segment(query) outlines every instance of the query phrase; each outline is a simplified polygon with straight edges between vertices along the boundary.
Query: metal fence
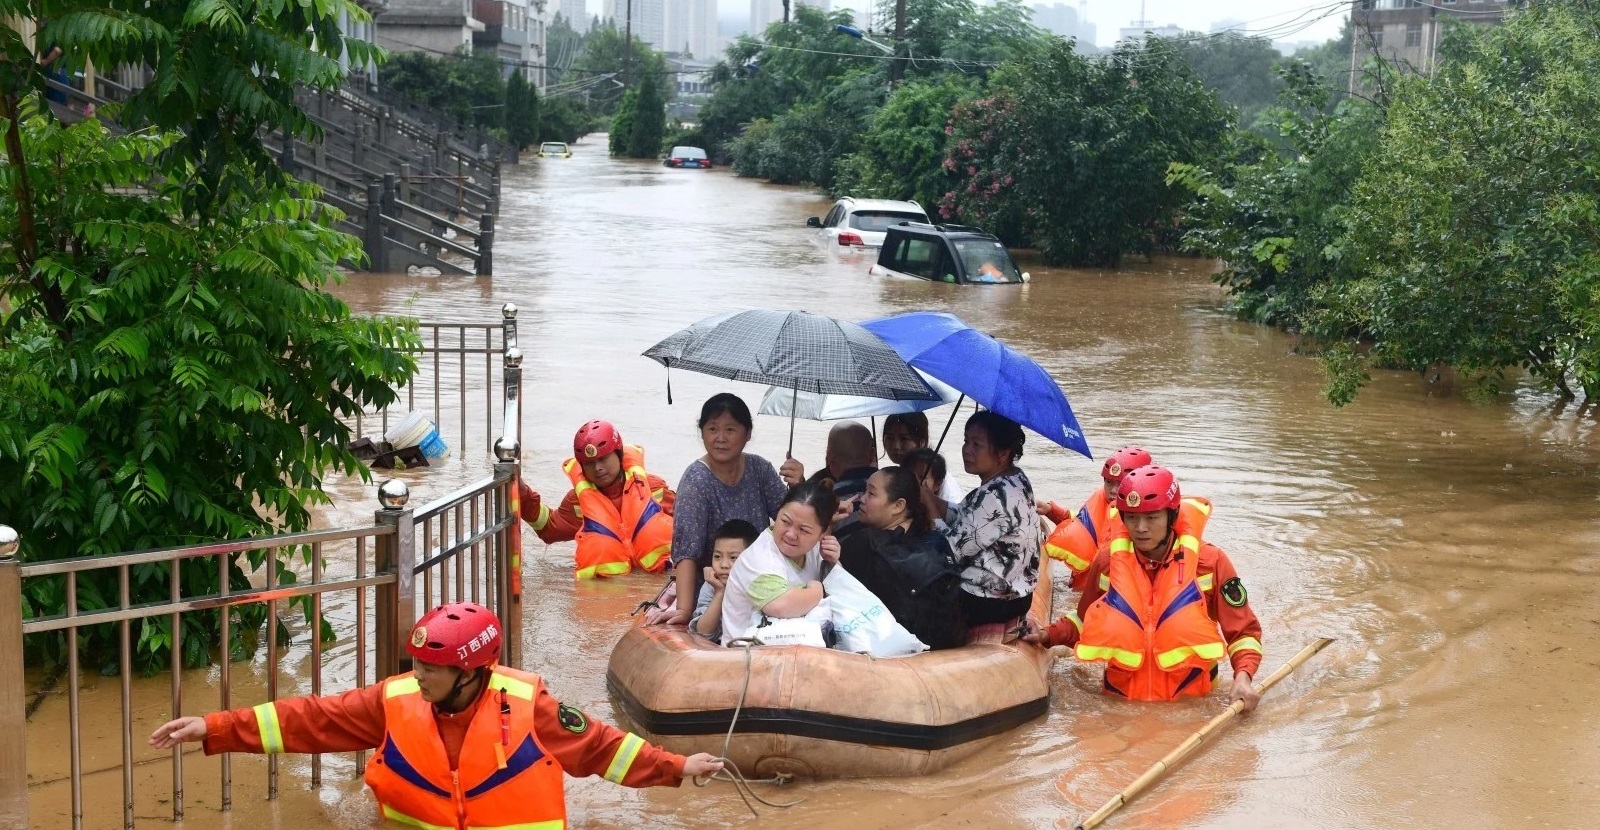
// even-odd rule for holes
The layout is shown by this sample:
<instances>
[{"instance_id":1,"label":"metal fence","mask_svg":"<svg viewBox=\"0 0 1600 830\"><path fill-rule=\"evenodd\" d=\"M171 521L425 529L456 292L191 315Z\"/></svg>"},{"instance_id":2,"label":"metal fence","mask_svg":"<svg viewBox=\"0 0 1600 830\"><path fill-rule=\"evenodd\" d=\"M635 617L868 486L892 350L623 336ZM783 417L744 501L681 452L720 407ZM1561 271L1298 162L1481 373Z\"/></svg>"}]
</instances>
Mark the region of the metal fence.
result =
<instances>
[{"instance_id":1,"label":"metal fence","mask_svg":"<svg viewBox=\"0 0 1600 830\"><path fill-rule=\"evenodd\" d=\"M491 475L418 508L410 507L408 485L394 478L379 487L379 507L371 524L122 554L26 563L20 559L18 533L0 524L0 733L9 737L0 742L0 826L29 827L29 764L53 760L28 754L28 699L24 660L26 637L66 637L67 733L43 744L57 750L65 740L72 828L84 828L85 744L95 749L119 739L122 753L109 768L121 770L123 828L134 828L136 748L143 736L135 734L134 624L161 619L169 624L172 652L162 710L173 717L200 709L185 696L185 680L197 680L182 668L185 615L217 615L221 645L213 676L202 678L220 709L278 699L283 683L302 693L320 694L365 686L406 669L405 640L420 611L440 602L470 600L493 607L502 618L506 633L505 663L518 666L521 648L521 539L516 490L520 467L521 356L516 346L515 307L505 307L498 351L488 330L483 352L491 374L500 353L500 402L501 426ZM84 734L79 635L104 625L115 628L120 706L118 735ZM266 625L245 633L265 638L265 683L250 683L250 699L241 701L228 651L240 622L252 609L265 610ZM24 618L24 589L46 579L57 582L66 604L62 613ZM80 585L89 574L115 574L116 598L85 609ZM174 822L185 818L184 755L181 745L171 755L170 809ZM206 560L219 576L218 590L192 590L182 583L180 563ZM262 562L248 590L230 590L228 575L243 557ZM153 573L167 581L165 600L134 602L134 580L148 583ZM220 810L231 810L234 777L228 754L219 759ZM267 759L266 797L277 798L280 772L276 756ZM280 664L292 647L309 661L309 671L297 672ZM310 785L322 785L322 757L310 759ZM435 372L434 413L446 403ZM435 330L476 331L495 327L441 326ZM465 345L459 351L459 377L466 378ZM436 336L433 347L436 363L446 353ZM462 417L459 437L466 446L468 418ZM283 612L296 604L304 622ZM280 617L293 642L280 638ZM465 408L465 384L455 400ZM364 765L364 753L357 753L355 769Z\"/></svg>"}]
</instances>

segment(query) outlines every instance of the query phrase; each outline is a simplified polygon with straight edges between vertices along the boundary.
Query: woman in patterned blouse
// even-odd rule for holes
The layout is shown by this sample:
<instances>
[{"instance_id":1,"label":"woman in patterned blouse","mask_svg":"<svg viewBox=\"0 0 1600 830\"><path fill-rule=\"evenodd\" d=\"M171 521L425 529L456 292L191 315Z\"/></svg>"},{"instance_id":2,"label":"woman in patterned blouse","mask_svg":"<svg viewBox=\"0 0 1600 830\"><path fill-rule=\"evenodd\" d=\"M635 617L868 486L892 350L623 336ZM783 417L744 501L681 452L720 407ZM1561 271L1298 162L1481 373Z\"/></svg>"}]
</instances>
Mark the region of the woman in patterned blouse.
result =
<instances>
[{"instance_id":1,"label":"woman in patterned blouse","mask_svg":"<svg viewBox=\"0 0 1600 830\"><path fill-rule=\"evenodd\" d=\"M925 488L923 495L932 515L945 517L943 531L962 571L962 602L969 625L1007 623L1027 615L1038 578L1042 538L1031 482L1015 462L1023 455L1024 435L1019 424L989 410L973 414L966 423L962 457L966 473L977 475L982 483L959 503L949 504Z\"/></svg>"}]
</instances>

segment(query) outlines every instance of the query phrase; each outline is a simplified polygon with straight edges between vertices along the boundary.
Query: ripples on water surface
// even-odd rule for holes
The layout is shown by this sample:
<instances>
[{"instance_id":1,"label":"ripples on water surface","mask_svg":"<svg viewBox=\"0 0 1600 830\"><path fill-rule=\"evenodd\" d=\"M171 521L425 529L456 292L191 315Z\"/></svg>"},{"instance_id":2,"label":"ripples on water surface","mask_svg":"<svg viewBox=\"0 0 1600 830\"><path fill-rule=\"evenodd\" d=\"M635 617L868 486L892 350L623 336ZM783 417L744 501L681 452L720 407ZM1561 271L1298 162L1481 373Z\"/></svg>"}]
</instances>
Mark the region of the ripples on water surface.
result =
<instances>
[{"instance_id":1,"label":"ripples on water surface","mask_svg":"<svg viewBox=\"0 0 1600 830\"><path fill-rule=\"evenodd\" d=\"M1320 371L1282 333L1227 318L1203 261L1133 259L1119 272L1050 269L1024 261L1035 282L1020 288L965 288L867 277L869 261L813 246L803 221L828 209L821 196L732 177L604 159L604 138L589 138L569 161L534 161L507 171L493 279L355 275L342 290L359 311L412 313L427 320L494 321L503 302L519 305L525 370L525 476L551 500L567 489L560 467L573 429L590 418L608 418L647 449L651 468L673 482L700 450L693 422L701 400L728 385L699 375L672 373L673 407L666 406L667 373L638 353L672 331L721 310L761 307L801 308L858 320L918 309L948 310L1040 360L1063 384L1097 454L1137 441L1178 472L1187 493L1209 495L1218 505L1207 535L1235 558L1264 624L1268 671L1320 634L1340 640L1272 693L1261 709L1111 821L1118 827L1577 827L1600 809L1600 706L1596 705L1600 513L1593 421L1536 394L1486 406L1439 394L1413 375L1381 374L1353 407L1335 411L1319 397ZM1207 720L1221 703L1133 704L1099 696L1097 672L1065 658L1057 662L1051 715L934 778L798 784L783 794L807 799L793 810L763 809L762 824L774 828L1069 827ZM606 660L634 605L659 585L653 576L573 586L570 544L547 548L528 532L526 668L543 673L558 697L610 719L604 683ZM569 782L569 803L575 827L730 827L750 818L729 786L634 792L591 780ZM234 823L367 825L370 807L343 758L316 806L287 778L283 802L262 814L257 802L240 798ZM1041 495L1076 505L1097 483L1098 465L1033 439L1023 464ZM443 469L406 473L417 499L428 501L486 469L481 453L464 453ZM368 519L374 506L370 489L341 484L328 523ZM752 450L776 461L784 456L787 422L759 416ZM800 422L795 443L810 468L820 463L827 425ZM753 407L762 390L736 387ZM192 762L209 779L216 762Z\"/></svg>"}]
</instances>

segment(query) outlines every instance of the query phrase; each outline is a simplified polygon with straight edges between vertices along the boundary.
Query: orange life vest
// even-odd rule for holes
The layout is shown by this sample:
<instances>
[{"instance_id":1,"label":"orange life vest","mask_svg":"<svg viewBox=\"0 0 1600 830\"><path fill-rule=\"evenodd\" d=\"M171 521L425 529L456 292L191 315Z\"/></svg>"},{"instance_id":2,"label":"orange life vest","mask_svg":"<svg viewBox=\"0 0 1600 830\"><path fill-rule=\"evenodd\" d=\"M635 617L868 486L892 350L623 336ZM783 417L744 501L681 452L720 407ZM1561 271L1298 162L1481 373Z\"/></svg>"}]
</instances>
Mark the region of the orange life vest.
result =
<instances>
[{"instance_id":1,"label":"orange life vest","mask_svg":"<svg viewBox=\"0 0 1600 830\"><path fill-rule=\"evenodd\" d=\"M1215 574L1198 575L1202 544L1180 517L1168 561L1158 568L1153 583L1124 527L1108 544L1110 566L1102 581L1106 592L1086 610L1075 652L1080 660L1106 662L1105 686L1107 690L1137 700L1171 700L1184 696L1208 694L1216 665L1228 652L1217 623L1208 616L1205 597Z\"/></svg>"},{"instance_id":2,"label":"orange life vest","mask_svg":"<svg viewBox=\"0 0 1600 830\"><path fill-rule=\"evenodd\" d=\"M1092 493L1074 518L1058 524L1047 539L1045 549L1046 555L1065 563L1072 572L1072 588L1081 591L1086 587L1087 571L1103 544L1124 529L1114 505L1101 488ZM1212 510L1212 503L1204 497L1190 497L1182 499L1179 510L1179 523L1187 523L1195 539L1203 539L1203 532Z\"/></svg>"},{"instance_id":3,"label":"orange life vest","mask_svg":"<svg viewBox=\"0 0 1600 830\"><path fill-rule=\"evenodd\" d=\"M541 681L537 675L495 666L469 727L460 752L459 769L452 770L434 718L433 705L424 699L411 672L384 680L385 734L382 746L365 767L365 782L372 788L384 819L429 830L565 830L564 770L538 739L535 729L535 700Z\"/></svg>"},{"instance_id":4,"label":"orange life vest","mask_svg":"<svg viewBox=\"0 0 1600 830\"><path fill-rule=\"evenodd\" d=\"M623 486L619 507L583 476L581 465L576 458L568 459L563 467L577 494L577 508L583 523L576 536L576 565L578 578L606 577L628 574L635 565L651 573L663 571L670 560L673 518L662 510L658 500L664 494L650 491L642 448L625 445L623 452Z\"/></svg>"}]
</instances>

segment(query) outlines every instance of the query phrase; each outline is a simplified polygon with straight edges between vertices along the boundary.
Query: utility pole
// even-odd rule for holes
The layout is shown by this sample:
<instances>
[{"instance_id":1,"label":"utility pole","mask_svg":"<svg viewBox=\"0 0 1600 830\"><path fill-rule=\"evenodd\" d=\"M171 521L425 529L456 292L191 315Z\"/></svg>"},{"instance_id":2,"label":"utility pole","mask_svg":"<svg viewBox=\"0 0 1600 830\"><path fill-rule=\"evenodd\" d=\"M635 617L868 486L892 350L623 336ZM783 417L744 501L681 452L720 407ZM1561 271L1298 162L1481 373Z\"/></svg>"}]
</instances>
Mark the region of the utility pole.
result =
<instances>
[{"instance_id":1,"label":"utility pole","mask_svg":"<svg viewBox=\"0 0 1600 830\"><path fill-rule=\"evenodd\" d=\"M905 23L907 0L895 0L895 25L894 34L896 55L892 62L891 69L891 84L897 84L903 79L905 58L899 53L906 48L905 37Z\"/></svg>"},{"instance_id":2,"label":"utility pole","mask_svg":"<svg viewBox=\"0 0 1600 830\"><path fill-rule=\"evenodd\" d=\"M631 71L632 37L631 32L633 0L627 0L626 5L625 40L625 46L623 70L623 77L624 89L631 85Z\"/></svg>"}]
</instances>

